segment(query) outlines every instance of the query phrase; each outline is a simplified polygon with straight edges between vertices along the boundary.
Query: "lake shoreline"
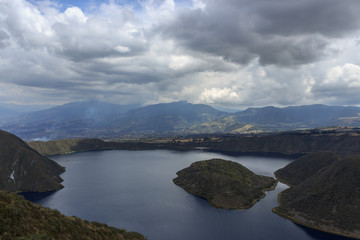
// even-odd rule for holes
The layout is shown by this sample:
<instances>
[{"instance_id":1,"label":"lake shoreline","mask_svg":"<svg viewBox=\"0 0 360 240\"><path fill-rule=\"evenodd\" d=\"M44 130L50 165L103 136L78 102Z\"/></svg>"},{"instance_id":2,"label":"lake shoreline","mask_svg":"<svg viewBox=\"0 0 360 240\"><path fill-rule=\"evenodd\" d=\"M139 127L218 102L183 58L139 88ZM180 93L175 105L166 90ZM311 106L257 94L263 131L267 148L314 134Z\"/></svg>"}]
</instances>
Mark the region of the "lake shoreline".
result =
<instances>
[{"instance_id":1,"label":"lake shoreline","mask_svg":"<svg viewBox=\"0 0 360 240\"><path fill-rule=\"evenodd\" d=\"M292 222L308 228L334 235L339 236L345 237L353 239L360 239L360 232L357 232L357 235L352 234L351 232L347 233L341 232L339 229L333 228L330 226L326 226L320 227L323 225L317 226L314 225L308 222L312 220L307 220L306 218L301 216L298 214L294 213L293 217L279 210L281 207L280 201L281 197L283 191L278 194L278 202L280 205L276 207L272 208L272 212L282 217L283 218L288 220ZM299 219L304 219L303 221Z\"/></svg>"}]
</instances>

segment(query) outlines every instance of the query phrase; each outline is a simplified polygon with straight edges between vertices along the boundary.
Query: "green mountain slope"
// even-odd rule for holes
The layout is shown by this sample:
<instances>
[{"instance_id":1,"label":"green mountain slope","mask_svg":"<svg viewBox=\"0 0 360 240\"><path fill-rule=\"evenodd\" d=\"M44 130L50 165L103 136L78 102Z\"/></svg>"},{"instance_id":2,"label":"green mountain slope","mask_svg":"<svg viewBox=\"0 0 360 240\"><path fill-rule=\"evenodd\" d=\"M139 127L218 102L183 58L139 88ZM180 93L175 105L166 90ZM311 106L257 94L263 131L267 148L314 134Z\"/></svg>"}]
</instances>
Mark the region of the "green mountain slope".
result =
<instances>
[{"instance_id":1,"label":"green mountain slope","mask_svg":"<svg viewBox=\"0 0 360 240\"><path fill-rule=\"evenodd\" d=\"M216 110L210 106L199 104L191 104L183 101L177 102L151 105L134 109L133 106L122 106L114 104L94 102L72 103L33 113L22 116L2 125L2 129L15 134L25 140L34 140L38 139L45 140L72 138L112 138L130 136L182 134L193 124L201 123L214 120L228 115L227 113Z\"/></svg>"},{"instance_id":2,"label":"green mountain slope","mask_svg":"<svg viewBox=\"0 0 360 240\"><path fill-rule=\"evenodd\" d=\"M145 239L141 234L133 232L128 232L124 230L120 230L106 225L95 222L84 221L76 217L66 217L57 211L42 207L25 200L21 197L14 194L11 194L0 191L0 239L5 240L11 240L15 239L22 240L60 240L79 239L118 240L136 240Z\"/></svg>"},{"instance_id":3,"label":"green mountain slope","mask_svg":"<svg viewBox=\"0 0 360 240\"><path fill-rule=\"evenodd\" d=\"M341 160L338 156L333 153L329 152L316 152L307 155L296 160L292 162L283 168L276 171L275 174L276 178L285 183L291 185L296 185L304 181L315 174L321 169L328 166L333 163Z\"/></svg>"},{"instance_id":4,"label":"green mountain slope","mask_svg":"<svg viewBox=\"0 0 360 240\"><path fill-rule=\"evenodd\" d=\"M63 186L59 183L63 180L59 176L65 169L52 160L42 156L37 152L31 148L19 138L7 132L0 130L0 189L7 191L23 192L34 191L51 191L61 189Z\"/></svg>"},{"instance_id":5,"label":"green mountain slope","mask_svg":"<svg viewBox=\"0 0 360 240\"><path fill-rule=\"evenodd\" d=\"M216 110L209 106L201 104L192 104L182 101L178 102L168 103L151 105L131 110L125 114L123 118L117 119L111 123L111 127L119 130L119 135L144 135L148 134L159 135L183 134L188 132L188 128L195 124L212 121L228 115L227 113Z\"/></svg>"},{"instance_id":6,"label":"green mountain slope","mask_svg":"<svg viewBox=\"0 0 360 240\"><path fill-rule=\"evenodd\" d=\"M309 177L303 182L291 187L280 194L279 199L280 206L274 209L274 212L297 223L324 231L360 239L360 156L355 157L348 157L339 161L335 161L327 167L322 168L316 173Z\"/></svg>"},{"instance_id":7,"label":"green mountain slope","mask_svg":"<svg viewBox=\"0 0 360 240\"><path fill-rule=\"evenodd\" d=\"M220 208L231 209L240 209L249 208L254 205L257 201L265 196L265 190L269 190L275 188L277 181L270 177L257 175L252 172L240 164L233 162L220 159L213 159L211 160L195 162L189 167L177 172L178 177L172 180L174 183L190 193L207 199L212 206Z\"/></svg>"},{"instance_id":8,"label":"green mountain slope","mask_svg":"<svg viewBox=\"0 0 360 240\"><path fill-rule=\"evenodd\" d=\"M303 106L292 106L283 108L273 107L272 106L260 108L249 108L244 111L234 113L229 116L207 123L195 125L191 128L192 132L207 133L248 133L267 132L313 128L327 126L359 126L360 112L360 108L356 107L331 106L321 105L305 105Z\"/></svg>"}]
</instances>

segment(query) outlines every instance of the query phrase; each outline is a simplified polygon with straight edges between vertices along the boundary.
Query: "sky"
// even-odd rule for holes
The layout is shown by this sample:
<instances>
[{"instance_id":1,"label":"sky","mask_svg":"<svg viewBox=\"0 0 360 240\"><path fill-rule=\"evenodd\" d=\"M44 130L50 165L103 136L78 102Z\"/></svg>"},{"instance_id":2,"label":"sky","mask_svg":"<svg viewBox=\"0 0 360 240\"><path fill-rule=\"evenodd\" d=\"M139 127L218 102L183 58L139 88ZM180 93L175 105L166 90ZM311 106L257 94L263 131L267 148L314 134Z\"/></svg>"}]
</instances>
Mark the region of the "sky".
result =
<instances>
[{"instance_id":1,"label":"sky","mask_svg":"<svg viewBox=\"0 0 360 240\"><path fill-rule=\"evenodd\" d=\"M303 105L307 104L352 105L360 106L360 0L146 0L85 0L0 0L0 105L12 104L25 105L59 105L69 102L95 100L121 104L137 104L144 105L184 100L193 103L201 103L219 107L241 109L249 107Z\"/></svg>"}]
</instances>

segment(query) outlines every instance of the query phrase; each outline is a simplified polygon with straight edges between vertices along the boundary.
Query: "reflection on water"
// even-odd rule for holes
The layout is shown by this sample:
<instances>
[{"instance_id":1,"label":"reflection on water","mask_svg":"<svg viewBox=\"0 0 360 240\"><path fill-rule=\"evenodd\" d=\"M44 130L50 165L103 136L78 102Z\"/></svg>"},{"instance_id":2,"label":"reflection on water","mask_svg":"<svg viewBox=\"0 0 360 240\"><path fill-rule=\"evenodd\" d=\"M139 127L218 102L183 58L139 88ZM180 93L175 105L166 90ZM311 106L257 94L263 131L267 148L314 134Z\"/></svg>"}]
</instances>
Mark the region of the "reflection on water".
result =
<instances>
[{"instance_id":1,"label":"reflection on water","mask_svg":"<svg viewBox=\"0 0 360 240\"><path fill-rule=\"evenodd\" d=\"M44 198L48 197L56 192L57 191L49 191L47 192L28 192L20 193L18 194L22 196L26 199L30 201L35 202L39 201Z\"/></svg>"},{"instance_id":2,"label":"reflection on water","mask_svg":"<svg viewBox=\"0 0 360 240\"><path fill-rule=\"evenodd\" d=\"M279 183L274 191L267 192L267 196L248 210L222 210L211 207L206 200L193 196L174 184L171 180L176 176L176 172L188 166L195 161L217 158L222 158L240 163L254 172L262 175L273 176L273 172L289 163L291 159L269 157L243 156L226 156L221 154L198 151L186 152L177 152L161 150L151 151L110 151L88 152L57 156L52 158L67 168L66 172L61 175L65 188L35 202L47 207L54 208L67 215L80 217L89 220L99 221L116 227L139 232L151 239L188 239L250 239L329 239L329 235L316 231L305 229L272 213L271 209L277 205L277 196L280 191L286 189L286 185Z\"/></svg>"}]
</instances>

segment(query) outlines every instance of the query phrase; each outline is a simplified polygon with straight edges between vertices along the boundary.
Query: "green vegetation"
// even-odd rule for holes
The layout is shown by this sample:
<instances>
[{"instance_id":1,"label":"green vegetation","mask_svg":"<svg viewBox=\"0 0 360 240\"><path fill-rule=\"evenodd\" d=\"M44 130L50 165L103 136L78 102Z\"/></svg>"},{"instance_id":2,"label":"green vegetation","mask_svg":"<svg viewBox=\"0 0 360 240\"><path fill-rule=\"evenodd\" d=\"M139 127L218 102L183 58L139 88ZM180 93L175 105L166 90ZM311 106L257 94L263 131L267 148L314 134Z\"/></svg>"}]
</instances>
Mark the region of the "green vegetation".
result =
<instances>
[{"instance_id":1,"label":"green vegetation","mask_svg":"<svg viewBox=\"0 0 360 240\"><path fill-rule=\"evenodd\" d=\"M74 152L86 151L95 150L101 150L106 149L106 142L98 139L63 139L59 140L54 140L45 142L43 141L38 141L28 142L28 145L36 150L43 155L47 155L66 154Z\"/></svg>"},{"instance_id":2,"label":"green vegetation","mask_svg":"<svg viewBox=\"0 0 360 240\"><path fill-rule=\"evenodd\" d=\"M336 161L340 161L339 157L333 153L329 152L316 152L304 156L292 162L285 167L276 171L275 175L278 180L285 183L289 185L296 185L304 181L315 174L321 169L328 166Z\"/></svg>"},{"instance_id":3,"label":"green vegetation","mask_svg":"<svg viewBox=\"0 0 360 240\"><path fill-rule=\"evenodd\" d=\"M307 174L309 167L302 167L301 164L296 164L299 168L299 172L295 178L288 178L284 175L281 176L287 182L291 182L295 179L297 184L279 194L279 200L280 206L273 209L274 212L292 221L309 227L328 232L360 239L360 156L354 157L348 157L342 160L337 160L335 156L328 154L328 166L320 167L316 164L311 164L319 170L314 169L312 174ZM319 154L311 154L306 161L299 159L300 163L307 164L317 161L317 156L320 156L320 162L325 164L325 153ZM303 173L302 182L298 181L301 173Z\"/></svg>"},{"instance_id":4,"label":"green vegetation","mask_svg":"<svg viewBox=\"0 0 360 240\"><path fill-rule=\"evenodd\" d=\"M277 181L271 177L261 176L255 174L240 164L233 162L220 159L213 159L211 160L195 162L189 167L177 172L178 177L172 180L174 183L190 193L207 199L211 205L218 208L231 209L242 209L252 207L257 201L265 196L265 190L270 190L275 188Z\"/></svg>"},{"instance_id":5,"label":"green vegetation","mask_svg":"<svg viewBox=\"0 0 360 240\"><path fill-rule=\"evenodd\" d=\"M47 158L42 156L19 138L9 133L0 130L0 190L19 192L42 192L58 190L64 187L59 183L63 180L58 176L66 170L55 162Z\"/></svg>"},{"instance_id":6,"label":"green vegetation","mask_svg":"<svg viewBox=\"0 0 360 240\"><path fill-rule=\"evenodd\" d=\"M40 154L48 156L52 155L73 153L74 152L90 151L95 150L144 150L157 149L158 147L155 143L137 142L117 142L105 141L98 139L63 139L59 140L43 141L38 141L28 142L27 144L32 148L39 152Z\"/></svg>"},{"instance_id":7,"label":"green vegetation","mask_svg":"<svg viewBox=\"0 0 360 240\"><path fill-rule=\"evenodd\" d=\"M67 217L63 215L58 211L42 207L25 200L20 196L0 191L0 239L5 240L15 239L18 240L51 240L90 239L104 240L125 239L130 240L145 239L141 234L134 232L129 232L95 222L91 222L80 219L76 217Z\"/></svg>"},{"instance_id":8,"label":"green vegetation","mask_svg":"<svg viewBox=\"0 0 360 240\"><path fill-rule=\"evenodd\" d=\"M148 138L133 140L109 141L105 141L97 139L73 139L57 140L45 142L28 142L29 145L43 155L66 154L64 153L94 150L143 150L160 149L183 150L204 149L208 150L240 154L268 154L293 155L298 156L313 152L326 151L330 151L342 157L356 155L360 154L360 135L357 129L347 128L338 128L334 129L320 129L297 131L282 133L251 135L205 135L179 136L171 138Z\"/></svg>"}]
</instances>

